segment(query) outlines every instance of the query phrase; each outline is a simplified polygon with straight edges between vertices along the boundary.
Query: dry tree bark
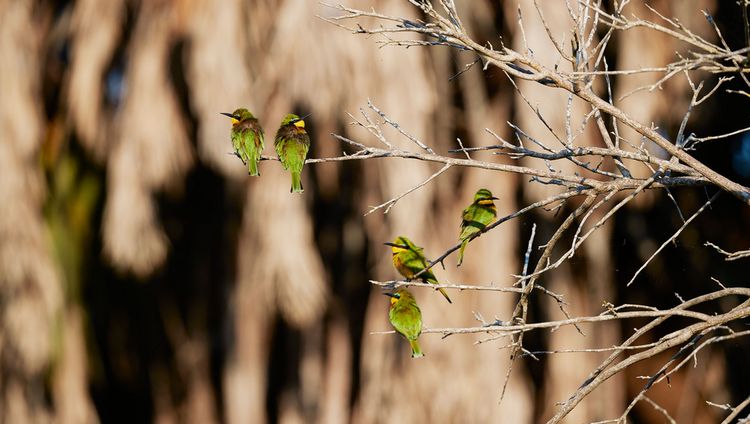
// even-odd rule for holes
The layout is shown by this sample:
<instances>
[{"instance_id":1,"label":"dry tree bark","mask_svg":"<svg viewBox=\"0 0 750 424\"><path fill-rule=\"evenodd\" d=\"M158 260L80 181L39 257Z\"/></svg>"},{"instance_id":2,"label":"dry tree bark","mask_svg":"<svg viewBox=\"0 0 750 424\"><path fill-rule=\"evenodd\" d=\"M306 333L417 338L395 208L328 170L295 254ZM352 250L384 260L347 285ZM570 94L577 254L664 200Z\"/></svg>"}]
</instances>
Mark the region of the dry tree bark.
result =
<instances>
[{"instance_id":1,"label":"dry tree bark","mask_svg":"<svg viewBox=\"0 0 750 424\"><path fill-rule=\"evenodd\" d=\"M0 133L4 136L0 142L0 245L0 330L0 422L45 422L51 418L44 397L44 375L50 364L53 330L53 320L61 304L61 296L58 273L50 256L41 209L45 193L44 182L36 162L43 135L39 80L40 36L35 30L37 23L34 19L32 2L0 1L0 54L3 58L0 68Z\"/></svg>"}]
</instances>

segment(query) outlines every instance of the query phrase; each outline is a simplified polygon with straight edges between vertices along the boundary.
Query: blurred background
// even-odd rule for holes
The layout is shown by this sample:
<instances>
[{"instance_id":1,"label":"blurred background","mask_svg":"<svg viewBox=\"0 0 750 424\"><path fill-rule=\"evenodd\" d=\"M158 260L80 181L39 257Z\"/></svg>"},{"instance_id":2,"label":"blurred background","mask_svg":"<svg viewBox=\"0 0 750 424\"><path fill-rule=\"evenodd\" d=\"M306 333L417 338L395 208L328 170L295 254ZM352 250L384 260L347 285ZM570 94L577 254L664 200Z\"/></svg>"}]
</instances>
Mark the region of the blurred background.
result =
<instances>
[{"instance_id":1,"label":"blurred background","mask_svg":"<svg viewBox=\"0 0 750 424\"><path fill-rule=\"evenodd\" d=\"M507 120L542 138L551 137L500 71L476 67L451 79L476 57L444 48L380 48L376 38L354 35L321 20L338 12L313 1L237 0L0 0L0 422L320 423L369 422L537 422L547 419L608 353L541 355L516 361L503 403L498 403L509 361L506 339L478 343L484 335L421 336L426 358L413 361L402 338L368 333L388 329L388 300L367 279L397 279L385 241L407 234L433 258L457 242L460 213L480 186L498 195L501 217L553 191L518 175L454 168L402 200L387 214L364 212L421 182L441 167L435 164L389 158L308 165L303 173L304 195L289 194L290 176L274 161L261 162L261 178L250 178L231 150L228 119L218 114L243 106L252 110L266 130L266 155L281 118L288 112L313 113L306 122L313 141L309 157L331 157L351 150L329 135L335 132L372 146L378 142L350 121L369 101L441 154L455 147L458 136L467 147L495 144L485 127L509 139ZM747 262L727 263L703 243L709 240L731 251L749 248L750 209L725 195L649 265L632 287L624 286L644 260L682 224L675 206L661 191L641 196L594 235L574 258L540 282L566 298L572 315L597 314L605 302L674 306L676 291L685 299L717 289L711 276L728 285L747 285ZM727 413L704 402L737 404L750 393L749 341L739 339L700 351L697 367L687 367L648 393L680 422L715 422ZM544 243L577 201L571 201L558 213L542 211L506 223L471 244L460 272L450 258L437 277L453 283L510 285L519 271L532 223L538 224L537 244ZM519 10L536 57L551 66L559 62L530 1L477 1L457 1L462 19L476 41L523 47L517 30ZM489 319L508 319L517 298L507 293L452 292L453 306L429 290L415 288L427 327L475 326L474 311ZM668 352L609 381L572 412L571 423L617 417L645 382L674 352ZM710 12L733 49L744 47L741 15L735 2L658 0L649 4L710 40L717 39L700 10ZM684 78L673 78L659 90L631 96L619 105L642 122L652 122L673 138L692 95ZM658 33L634 30L617 34L606 54L611 68L629 69L667 64L685 47ZM642 322L627 321L586 327L586 338L571 329L527 334L524 346L531 351L614 346ZM693 112L688 131L701 135L724 133L747 126L747 98L719 94ZM703 146L694 154L724 175L748 185L750 174L750 140L739 137ZM533 83L518 84L556 129L563 129L565 95ZM346 5L416 19L419 12L404 0L347 0ZM672 190L678 204L689 215L707 200L704 188ZM564 2L542 2L550 25L564 35L570 25ZM534 296L530 320L563 319L556 302ZM655 73L612 79L615 97L659 78ZM659 422L660 414L646 402L633 410L631 422ZM652 335L655 339L689 321L674 320ZM640 1L625 11L656 19ZM399 147L414 147L393 131L386 136ZM602 146L598 132L592 127L584 142ZM502 162L500 157L477 154L476 158Z\"/></svg>"}]
</instances>

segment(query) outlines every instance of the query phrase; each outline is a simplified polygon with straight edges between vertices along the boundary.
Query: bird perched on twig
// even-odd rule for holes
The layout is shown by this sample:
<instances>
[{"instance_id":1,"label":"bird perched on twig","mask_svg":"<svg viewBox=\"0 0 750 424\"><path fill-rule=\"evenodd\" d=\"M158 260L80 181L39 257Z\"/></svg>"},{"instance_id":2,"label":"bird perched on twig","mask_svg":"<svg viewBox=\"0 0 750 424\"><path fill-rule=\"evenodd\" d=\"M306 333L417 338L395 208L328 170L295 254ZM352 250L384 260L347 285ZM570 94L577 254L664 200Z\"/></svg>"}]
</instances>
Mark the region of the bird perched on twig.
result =
<instances>
[{"instance_id":1,"label":"bird perched on twig","mask_svg":"<svg viewBox=\"0 0 750 424\"><path fill-rule=\"evenodd\" d=\"M258 164L264 147L264 132L258 121L248 109L243 108L239 108L231 113L220 113L223 115L230 117L232 121L231 137L232 143L235 153L248 167L248 174L252 176L259 176Z\"/></svg>"},{"instance_id":2,"label":"bird perched on twig","mask_svg":"<svg viewBox=\"0 0 750 424\"><path fill-rule=\"evenodd\" d=\"M473 202L462 212L461 231L459 238L462 243L459 251L457 267L461 265L463 260L464 251L470 240L471 236L479 232L496 219L497 211L493 200L497 200L488 189L483 188L478 190L474 196Z\"/></svg>"},{"instance_id":3,"label":"bird perched on twig","mask_svg":"<svg viewBox=\"0 0 750 424\"><path fill-rule=\"evenodd\" d=\"M395 330L407 339L411 347L413 358L424 357L417 340L422 330L422 323L421 312L413 295L405 288L401 288L394 293L384 293L384 295L390 296L389 320Z\"/></svg>"},{"instance_id":4,"label":"bird perched on twig","mask_svg":"<svg viewBox=\"0 0 750 424\"><path fill-rule=\"evenodd\" d=\"M285 170L289 170L292 177L292 181L291 192L297 192L301 193L304 191L301 181L301 173L310 145L310 138L305 129L305 124L304 120L309 114L302 117L292 114L288 114L283 119L275 137L274 145L278 156Z\"/></svg>"},{"instance_id":5,"label":"bird perched on twig","mask_svg":"<svg viewBox=\"0 0 750 424\"><path fill-rule=\"evenodd\" d=\"M404 236L400 236L395 239L393 243L385 243L385 245L391 246L393 264L402 276L409 280L415 279L416 274L427 268L428 264L422 248L416 245ZM416 277L427 283L434 284L440 284L431 270L427 270ZM449 303L453 303L443 288L437 288Z\"/></svg>"}]
</instances>

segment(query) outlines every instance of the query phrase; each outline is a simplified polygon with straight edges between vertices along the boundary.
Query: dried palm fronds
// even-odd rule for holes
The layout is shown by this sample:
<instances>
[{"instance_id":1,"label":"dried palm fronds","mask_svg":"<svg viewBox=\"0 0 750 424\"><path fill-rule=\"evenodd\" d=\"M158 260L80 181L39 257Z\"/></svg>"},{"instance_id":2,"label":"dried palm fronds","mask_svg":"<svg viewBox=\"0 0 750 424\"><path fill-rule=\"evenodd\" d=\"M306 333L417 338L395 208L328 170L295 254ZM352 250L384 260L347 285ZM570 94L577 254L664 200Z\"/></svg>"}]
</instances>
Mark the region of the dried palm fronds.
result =
<instances>
[{"instance_id":1,"label":"dried palm fronds","mask_svg":"<svg viewBox=\"0 0 750 424\"><path fill-rule=\"evenodd\" d=\"M96 0L81 0L76 3L71 21L73 33L72 61L69 73L68 100L70 115L82 143L94 157L103 161L110 143L107 130L111 128L111 122L103 107L103 94L107 67L114 54L118 39L121 35L125 9L125 3L120 0L103 2Z\"/></svg>"},{"instance_id":2,"label":"dried palm fronds","mask_svg":"<svg viewBox=\"0 0 750 424\"><path fill-rule=\"evenodd\" d=\"M193 153L186 134L184 112L180 109L169 79L169 54L174 38L175 11L169 4L144 3L141 8L131 47L131 57L127 71L125 99L116 124L117 137L109 161L108 197L104 215L103 229L105 253L117 268L128 270L143 278L164 262L168 248L166 237L157 219L154 201L151 197L153 191L162 190L181 183L193 160Z\"/></svg>"},{"instance_id":3,"label":"dried palm fronds","mask_svg":"<svg viewBox=\"0 0 750 424\"><path fill-rule=\"evenodd\" d=\"M61 295L59 279L50 256L41 210L44 193L44 186L37 156L42 138L42 113L39 98L39 39L28 34L35 34L32 5L28 2L0 1L0 50L3 58L0 67L0 161L0 264L0 378L0 422L38 422L49 417L44 401L44 371L49 365L51 351L53 318L61 303Z\"/></svg>"}]
</instances>

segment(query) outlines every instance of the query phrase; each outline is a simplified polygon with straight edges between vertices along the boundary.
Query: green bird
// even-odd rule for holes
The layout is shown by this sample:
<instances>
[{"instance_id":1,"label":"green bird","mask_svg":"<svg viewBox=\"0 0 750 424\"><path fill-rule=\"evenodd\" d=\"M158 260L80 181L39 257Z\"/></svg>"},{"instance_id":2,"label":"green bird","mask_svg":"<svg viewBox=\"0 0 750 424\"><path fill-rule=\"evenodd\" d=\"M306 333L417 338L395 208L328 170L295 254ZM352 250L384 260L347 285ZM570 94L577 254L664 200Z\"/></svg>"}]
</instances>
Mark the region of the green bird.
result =
<instances>
[{"instance_id":1,"label":"green bird","mask_svg":"<svg viewBox=\"0 0 750 424\"><path fill-rule=\"evenodd\" d=\"M264 132L258 121L248 109L240 108L231 113L220 113L223 115L230 117L232 121L231 137L232 143L235 153L248 167L248 174L252 176L259 176L258 165L264 146Z\"/></svg>"},{"instance_id":2,"label":"green bird","mask_svg":"<svg viewBox=\"0 0 750 424\"><path fill-rule=\"evenodd\" d=\"M385 245L391 246L392 254L392 259L394 266L402 276L409 280L414 279L416 274L428 267L428 264L422 248L416 245L404 236L400 236L395 239L393 243L385 243ZM416 277L426 283L435 284L440 284L431 270L428 270ZM449 303L453 303L443 288L437 288Z\"/></svg>"},{"instance_id":3,"label":"green bird","mask_svg":"<svg viewBox=\"0 0 750 424\"><path fill-rule=\"evenodd\" d=\"M421 312L413 295L407 289L402 288L393 293L384 293L384 295L390 296L389 320L395 330L407 339L411 347L413 358L424 357L417 340L421 333L422 329L422 323Z\"/></svg>"},{"instance_id":4,"label":"green bird","mask_svg":"<svg viewBox=\"0 0 750 424\"><path fill-rule=\"evenodd\" d=\"M460 224L461 232L459 238L462 243L459 251L457 267L461 265L463 260L464 251L470 240L471 236L482 230L496 219L497 211L493 200L497 200L488 189L483 188L478 190L474 196L473 202L463 211L461 225Z\"/></svg>"},{"instance_id":5,"label":"green bird","mask_svg":"<svg viewBox=\"0 0 750 424\"><path fill-rule=\"evenodd\" d=\"M310 138L305 129L305 124L304 120L309 114L302 117L292 114L288 114L283 119L275 137L274 145L278 156L285 170L289 170L292 177L292 181L291 192L297 192L301 193L304 191L301 181L301 173L310 145Z\"/></svg>"}]
</instances>

